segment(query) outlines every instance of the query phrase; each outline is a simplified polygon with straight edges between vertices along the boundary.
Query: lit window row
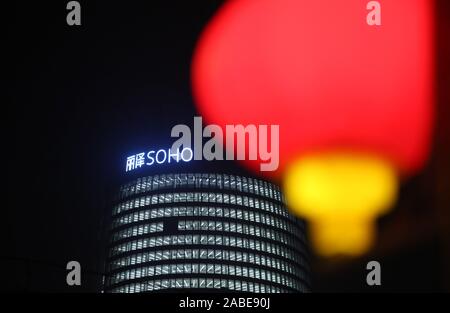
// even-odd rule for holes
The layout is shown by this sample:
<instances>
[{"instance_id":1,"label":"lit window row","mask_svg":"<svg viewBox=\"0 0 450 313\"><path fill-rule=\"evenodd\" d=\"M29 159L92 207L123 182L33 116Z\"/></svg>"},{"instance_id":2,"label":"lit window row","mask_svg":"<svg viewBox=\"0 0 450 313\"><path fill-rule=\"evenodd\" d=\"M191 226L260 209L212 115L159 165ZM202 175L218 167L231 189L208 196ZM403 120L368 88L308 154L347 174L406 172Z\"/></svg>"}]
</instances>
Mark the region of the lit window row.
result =
<instances>
[{"instance_id":1,"label":"lit window row","mask_svg":"<svg viewBox=\"0 0 450 313\"><path fill-rule=\"evenodd\" d=\"M207 278L176 278L172 279L150 280L143 282L135 282L117 287L112 289L111 292L116 293L133 293L171 289L183 288L184 289L224 289L243 292L260 293L288 293L289 291L280 287L256 282L251 282L231 279ZM305 289L301 291L307 291L306 287Z\"/></svg>"},{"instance_id":2,"label":"lit window row","mask_svg":"<svg viewBox=\"0 0 450 313\"><path fill-rule=\"evenodd\" d=\"M288 262L276 258L258 254L238 251L228 250L198 249L179 249L175 250L167 250L149 251L123 257L110 262L110 272L124 267L131 266L154 261L179 260L198 260L205 259L224 260L234 262L246 263L273 268L296 276L306 280L304 271Z\"/></svg>"},{"instance_id":3,"label":"lit window row","mask_svg":"<svg viewBox=\"0 0 450 313\"><path fill-rule=\"evenodd\" d=\"M281 194L278 187L265 181L245 177L230 175L214 174L189 173L185 174L172 174L151 176L140 178L121 187L120 194L121 198L145 192L154 191L163 189L186 188L200 188L234 190L256 194L262 196L268 197L275 200L282 201Z\"/></svg>"},{"instance_id":4,"label":"lit window row","mask_svg":"<svg viewBox=\"0 0 450 313\"><path fill-rule=\"evenodd\" d=\"M224 235L173 235L169 236L161 236L146 238L141 238L116 245L110 251L110 257L124 253L155 247L183 245L212 245L240 248L265 252L290 260L306 268L310 268L306 261L306 260L293 250L282 245L269 243L265 241L261 240L244 238Z\"/></svg>"},{"instance_id":5,"label":"lit window row","mask_svg":"<svg viewBox=\"0 0 450 313\"><path fill-rule=\"evenodd\" d=\"M183 231L212 231L229 232L265 238L273 240L295 247L298 242L290 236L283 233L266 228L248 224L208 220L182 220L178 222L178 230Z\"/></svg>"},{"instance_id":6,"label":"lit window row","mask_svg":"<svg viewBox=\"0 0 450 313\"><path fill-rule=\"evenodd\" d=\"M147 220L157 218L177 217L182 216L195 217L199 216L208 217L214 217L238 219L247 221L260 223L278 228L295 234L300 237L302 232L292 223L290 223L283 219L275 217L269 214L233 208L221 207L211 207L204 206L200 207L184 206L178 207L165 207L142 210L131 213L115 218L112 222L112 228L114 228L128 224Z\"/></svg>"},{"instance_id":7,"label":"lit window row","mask_svg":"<svg viewBox=\"0 0 450 313\"><path fill-rule=\"evenodd\" d=\"M196 264L186 263L184 264L163 264L138 268L128 269L114 274L109 277L109 285L117 284L124 281L149 277L153 277L161 275L172 275L195 274L225 275L263 280L273 283L277 283L298 290L303 290L303 285L300 281L279 273L270 271L263 269L238 265L216 264L210 264L202 263Z\"/></svg>"},{"instance_id":8,"label":"lit window row","mask_svg":"<svg viewBox=\"0 0 450 313\"><path fill-rule=\"evenodd\" d=\"M238 195L208 192L182 192L178 193L169 193L150 195L137 198L120 203L113 208L113 215L126 211L150 205L180 203L192 202L215 203L219 203L244 206L252 208L259 209L280 215L295 221L294 217L288 213L287 209L283 206L269 201L251 197Z\"/></svg>"},{"instance_id":9,"label":"lit window row","mask_svg":"<svg viewBox=\"0 0 450 313\"><path fill-rule=\"evenodd\" d=\"M158 222L160 223L155 223L140 225L138 225L124 229L114 233L112 236L112 242L122 239L147 234L164 231L163 230L163 222Z\"/></svg>"}]
</instances>

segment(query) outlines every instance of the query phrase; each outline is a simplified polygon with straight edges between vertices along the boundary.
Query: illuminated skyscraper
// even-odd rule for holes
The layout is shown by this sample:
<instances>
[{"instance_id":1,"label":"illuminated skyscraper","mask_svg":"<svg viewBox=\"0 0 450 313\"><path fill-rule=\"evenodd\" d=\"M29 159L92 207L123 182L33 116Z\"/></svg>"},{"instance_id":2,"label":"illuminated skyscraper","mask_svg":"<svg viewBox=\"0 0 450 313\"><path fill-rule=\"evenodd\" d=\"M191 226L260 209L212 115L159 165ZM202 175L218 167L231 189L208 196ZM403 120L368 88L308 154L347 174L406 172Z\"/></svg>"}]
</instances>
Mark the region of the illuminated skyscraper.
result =
<instances>
[{"instance_id":1,"label":"illuminated skyscraper","mask_svg":"<svg viewBox=\"0 0 450 313\"><path fill-rule=\"evenodd\" d=\"M267 293L304 292L309 290L309 266L307 260L307 248L304 233L304 223L289 214L283 202L283 197L278 186L258 179L234 175L203 173L174 173L136 178L122 186L113 208L104 288L105 292L139 292L197 290L201 292L209 291L256 292Z\"/></svg>"}]
</instances>

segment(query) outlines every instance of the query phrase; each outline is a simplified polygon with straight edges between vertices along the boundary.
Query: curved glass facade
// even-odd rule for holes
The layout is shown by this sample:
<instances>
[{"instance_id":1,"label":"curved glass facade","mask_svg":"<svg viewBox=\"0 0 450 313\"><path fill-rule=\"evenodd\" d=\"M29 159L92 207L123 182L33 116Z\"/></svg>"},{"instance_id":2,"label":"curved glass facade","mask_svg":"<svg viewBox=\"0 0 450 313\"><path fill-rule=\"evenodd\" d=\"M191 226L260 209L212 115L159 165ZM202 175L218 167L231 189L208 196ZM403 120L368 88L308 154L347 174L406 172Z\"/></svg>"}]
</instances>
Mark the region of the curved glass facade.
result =
<instances>
[{"instance_id":1,"label":"curved glass facade","mask_svg":"<svg viewBox=\"0 0 450 313\"><path fill-rule=\"evenodd\" d=\"M179 174L155 175L139 178L122 186L113 209L104 288L106 292L142 292L193 289L201 291L254 292L274 293L305 292L309 290L309 269L303 223L289 214L283 203L283 197L278 186L259 179L223 174L185 173Z\"/></svg>"}]
</instances>

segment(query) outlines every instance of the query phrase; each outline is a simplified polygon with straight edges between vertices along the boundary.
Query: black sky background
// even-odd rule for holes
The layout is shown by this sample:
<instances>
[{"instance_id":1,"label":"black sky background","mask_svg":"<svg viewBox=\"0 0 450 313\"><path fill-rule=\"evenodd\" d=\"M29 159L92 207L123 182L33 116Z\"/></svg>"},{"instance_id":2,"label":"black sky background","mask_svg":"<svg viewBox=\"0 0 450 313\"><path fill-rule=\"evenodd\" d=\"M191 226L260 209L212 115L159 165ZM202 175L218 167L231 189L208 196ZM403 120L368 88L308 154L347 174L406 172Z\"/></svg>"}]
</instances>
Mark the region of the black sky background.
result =
<instances>
[{"instance_id":1,"label":"black sky background","mask_svg":"<svg viewBox=\"0 0 450 313\"><path fill-rule=\"evenodd\" d=\"M170 3L153 1L131 2L104 2L80 1L82 9L82 25L71 27L66 24L66 1L52 2L40 1L16 4L15 20L11 27L15 78L12 94L11 132L14 161L8 167L8 193L13 219L8 224L12 247L2 252L4 262L9 284L5 289L40 291L57 291L66 289L64 265L71 260L78 260L82 266L96 272L100 270L102 216L108 203L107 197L120 178L124 158L133 151L166 142L174 125L180 123L190 124L195 113L190 93L189 74L191 56L197 37L221 1L179 1ZM84 282L78 291L95 291L97 278L94 274L83 277Z\"/></svg>"},{"instance_id":2,"label":"black sky background","mask_svg":"<svg viewBox=\"0 0 450 313\"><path fill-rule=\"evenodd\" d=\"M2 290L49 292L60 291L98 291L102 264L105 215L110 209L108 199L123 174L122 166L126 155L146 147L163 145L169 136L171 127L180 123L190 124L196 113L190 91L190 65L193 49L202 29L223 1L212 0L176 1L80 1L82 9L82 25L70 27L66 23L66 1L25 1L16 4L12 22L8 27L12 57L6 60L14 69L14 81L9 91L11 103L7 108L4 136L7 149L3 154L6 173L7 215L3 248L0 254ZM434 241L387 260L386 275L395 283L386 289L438 290L442 287L439 280L441 261L439 243ZM356 269L331 274L317 285L319 290L364 290L365 268L359 262ZM68 287L65 282L65 264L72 260L80 261L83 272L81 287ZM417 280L408 276L418 266L427 266L427 271L419 271ZM411 286L410 280L424 285ZM420 187L412 186L410 194ZM414 260L409 266L404 260Z\"/></svg>"}]
</instances>

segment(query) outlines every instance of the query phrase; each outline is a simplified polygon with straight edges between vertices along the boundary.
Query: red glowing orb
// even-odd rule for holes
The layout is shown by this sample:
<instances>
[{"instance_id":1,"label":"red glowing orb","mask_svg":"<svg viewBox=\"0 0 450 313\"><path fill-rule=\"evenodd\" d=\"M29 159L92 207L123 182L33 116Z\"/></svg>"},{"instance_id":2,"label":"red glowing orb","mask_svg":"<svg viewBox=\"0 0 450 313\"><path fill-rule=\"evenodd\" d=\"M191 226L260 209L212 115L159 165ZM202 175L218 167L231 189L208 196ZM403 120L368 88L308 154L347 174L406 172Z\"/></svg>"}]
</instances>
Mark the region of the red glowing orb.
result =
<instances>
[{"instance_id":1,"label":"red glowing orb","mask_svg":"<svg viewBox=\"0 0 450 313\"><path fill-rule=\"evenodd\" d=\"M434 58L433 2L428 0L407 0L381 1L381 26L369 26L366 21L368 1L356 0L234 0L226 3L206 28L199 42L193 59L192 78L194 97L201 115L211 124L280 124L280 168L275 174L279 174L290 161L305 153L327 149L353 149L373 152L390 159L403 175L412 173L422 166L428 155L433 116ZM249 167L259 171L259 162L248 162Z\"/></svg>"}]
</instances>

